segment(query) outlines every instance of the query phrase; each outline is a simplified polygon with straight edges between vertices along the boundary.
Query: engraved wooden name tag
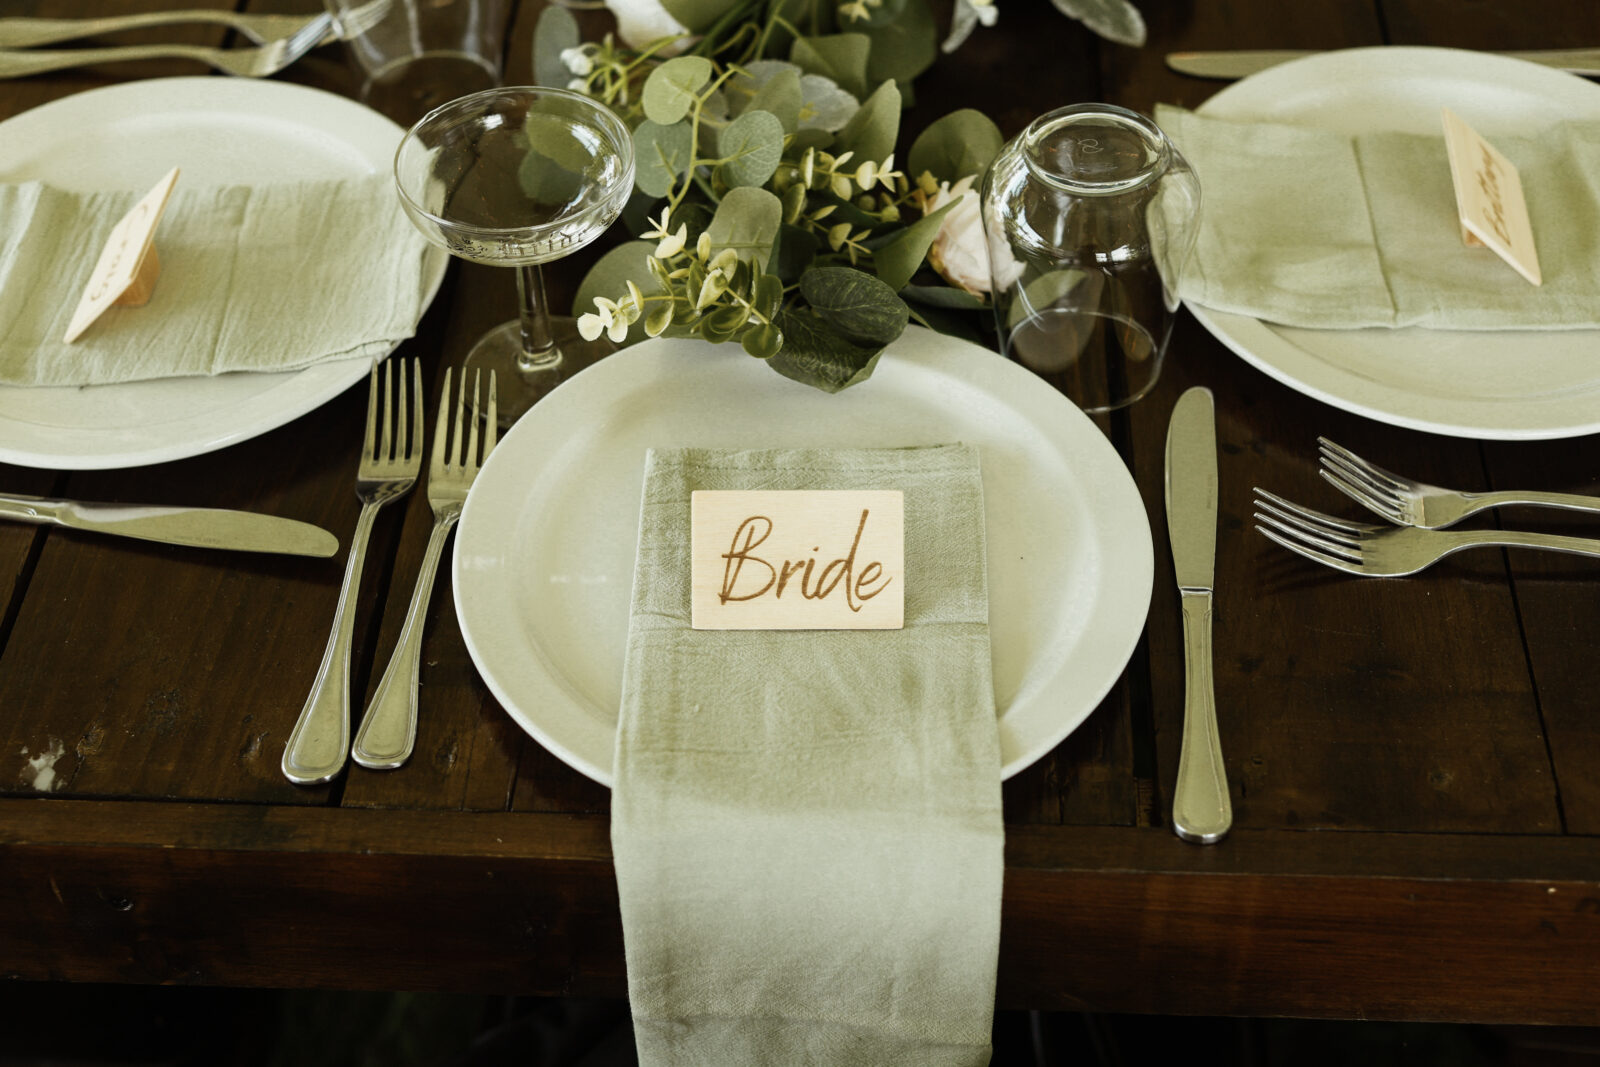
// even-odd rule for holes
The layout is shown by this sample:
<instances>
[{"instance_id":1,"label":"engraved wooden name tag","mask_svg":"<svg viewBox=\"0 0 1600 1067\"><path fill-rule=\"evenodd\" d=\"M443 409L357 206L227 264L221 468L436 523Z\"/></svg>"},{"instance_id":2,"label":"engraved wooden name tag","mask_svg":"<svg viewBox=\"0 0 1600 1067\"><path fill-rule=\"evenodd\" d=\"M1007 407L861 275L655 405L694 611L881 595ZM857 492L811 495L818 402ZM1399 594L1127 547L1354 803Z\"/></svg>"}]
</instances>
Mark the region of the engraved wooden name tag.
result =
<instances>
[{"instance_id":1,"label":"engraved wooden name tag","mask_svg":"<svg viewBox=\"0 0 1600 1067\"><path fill-rule=\"evenodd\" d=\"M897 490L752 490L744 491L694 491L691 496L692 626L696 629L897 629L904 624L904 559L903 494Z\"/></svg>"},{"instance_id":2,"label":"engraved wooden name tag","mask_svg":"<svg viewBox=\"0 0 1600 1067\"><path fill-rule=\"evenodd\" d=\"M114 227L98 260L64 337L66 343L74 342L103 313L114 304L141 306L150 300L159 272L159 259L153 246L154 233L179 174L175 167L137 204Z\"/></svg>"},{"instance_id":3,"label":"engraved wooden name tag","mask_svg":"<svg viewBox=\"0 0 1600 1067\"><path fill-rule=\"evenodd\" d=\"M1543 283L1520 177L1515 166L1456 114L1444 109L1445 138L1464 241L1469 245L1486 245L1534 285Z\"/></svg>"}]
</instances>

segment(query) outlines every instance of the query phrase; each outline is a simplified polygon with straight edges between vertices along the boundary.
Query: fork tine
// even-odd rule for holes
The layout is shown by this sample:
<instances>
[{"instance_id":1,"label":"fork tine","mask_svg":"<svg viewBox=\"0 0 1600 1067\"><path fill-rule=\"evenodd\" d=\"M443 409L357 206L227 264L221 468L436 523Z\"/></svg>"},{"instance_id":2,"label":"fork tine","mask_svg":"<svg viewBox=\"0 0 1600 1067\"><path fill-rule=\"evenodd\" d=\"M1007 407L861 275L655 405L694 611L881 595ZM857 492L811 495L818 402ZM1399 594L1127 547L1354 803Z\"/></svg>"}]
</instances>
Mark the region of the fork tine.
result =
<instances>
[{"instance_id":1,"label":"fork tine","mask_svg":"<svg viewBox=\"0 0 1600 1067\"><path fill-rule=\"evenodd\" d=\"M391 364L386 361L383 366L382 383L382 403L378 460L387 462L392 456L392 426L394 377Z\"/></svg>"},{"instance_id":2,"label":"fork tine","mask_svg":"<svg viewBox=\"0 0 1600 1067\"><path fill-rule=\"evenodd\" d=\"M447 463L451 467L458 467L462 462L463 425L472 415L467 409L467 376L464 369L460 377L456 407L456 418L451 446L449 450Z\"/></svg>"},{"instance_id":3,"label":"fork tine","mask_svg":"<svg viewBox=\"0 0 1600 1067\"><path fill-rule=\"evenodd\" d=\"M363 456L370 458L376 454L378 425L377 414L377 402L380 389L379 376L380 365L375 363L369 375L369 384L367 413L363 446Z\"/></svg>"},{"instance_id":4,"label":"fork tine","mask_svg":"<svg viewBox=\"0 0 1600 1067\"><path fill-rule=\"evenodd\" d=\"M497 393L496 372L491 370L489 380L486 420L485 439L483 450L483 459L487 459L497 443Z\"/></svg>"},{"instance_id":5,"label":"fork tine","mask_svg":"<svg viewBox=\"0 0 1600 1067\"><path fill-rule=\"evenodd\" d=\"M1261 505L1266 502L1276 505L1278 510L1289 513L1308 523L1325 528L1330 532L1339 532L1347 536L1357 537L1371 529L1368 525L1341 519L1293 503L1256 486L1257 505Z\"/></svg>"},{"instance_id":6,"label":"fork tine","mask_svg":"<svg viewBox=\"0 0 1600 1067\"><path fill-rule=\"evenodd\" d=\"M463 470L469 471L476 470L478 463L477 453L479 430L478 431L480 400L481 370L475 370L474 374L470 424L469 428L467 448L461 458ZM463 388L465 382L463 377Z\"/></svg>"},{"instance_id":7,"label":"fork tine","mask_svg":"<svg viewBox=\"0 0 1600 1067\"><path fill-rule=\"evenodd\" d=\"M1264 523L1288 537L1295 539L1301 543L1307 543L1325 551L1356 562L1362 558L1358 541L1340 541L1319 530L1309 529L1295 522L1292 517L1278 512L1269 505L1263 504L1269 511L1256 511L1253 516L1260 522Z\"/></svg>"},{"instance_id":8,"label":"fork tine","mask_svg":"<svg viewBox=\"0 0 1600 1067\"><path fill-rule=\"evenodd\" d=\"M1399 506L1388 498L1372 493L1366 485L1358 484L1341 471L1337 471L1324 467L1319 472L1323 479L1359 503L1394 523L1401 524L1402 514Z\"/></svg>"},{"instance_id":9,"label":"fork tine","mask_svg":"<svg viewBox=\"0 0 1600 1067\"><path fill-rule=\"evenodd\" d=\"M412 358L411 363L413 381L412 390L412 406L406 455L408 459L416 459L420 464L420 453L425 437L425 391L423 385L420 359Z\"/></svg>"},{"instance_id":10,"label":"fork tine","mask_svg":"<svg viewBox=\"0 0 1600 1067\"><path fill-rule=\"evenodd\" d=\"M452 400L451 389L451 369L447 366L441 390L439 406L434 435L434 441L430 461L430 477L437 477L438 473L443 470L447 462L446 448L449 412Z\"/></svg>"},{"instance_id":11,"label":"fork tine","mask_svg":"<svg viewBox=\"0 0 1600 1067\"><path fill-rule=\"evenodd\" d=\"M1343 458L1350 466L1366 473L1371 479L1384 484L1397 491L1404 491L1407 487L1407 481L1359 456L1325 437L1319 437L1318 441L1325 454L1330 452Z\"/></svg>"},{"instance_id":12,"label":"fork tine","mask_svg":"<svg viewBox=\"0 0 1600 1067\"><path fill-rule=\"evenodd\" d=\"M1322 471L1333 470L1339 472L1350 482L1367 487L1370 495L1379 497L1392 502L1397 506L1401 503L1401 493L1391 484L1378 480L1365 468L1351 462L1340 455L1323 450L1322 455Z\"/></svg>"},{"instance_id":13,"label":"fork tine","mask_svg":"<svg viewBox=\"0 0 1600 1067\"><path fill-rule=\"evenodd\" d=\"M1288 540L1268 529L1258 525L1254 528L1265 537L1290 551L1324 565L1350 574L1364 574L1363 569L1358 565L1320 552L1316 550Z\"/></svg>"}]
</instances>

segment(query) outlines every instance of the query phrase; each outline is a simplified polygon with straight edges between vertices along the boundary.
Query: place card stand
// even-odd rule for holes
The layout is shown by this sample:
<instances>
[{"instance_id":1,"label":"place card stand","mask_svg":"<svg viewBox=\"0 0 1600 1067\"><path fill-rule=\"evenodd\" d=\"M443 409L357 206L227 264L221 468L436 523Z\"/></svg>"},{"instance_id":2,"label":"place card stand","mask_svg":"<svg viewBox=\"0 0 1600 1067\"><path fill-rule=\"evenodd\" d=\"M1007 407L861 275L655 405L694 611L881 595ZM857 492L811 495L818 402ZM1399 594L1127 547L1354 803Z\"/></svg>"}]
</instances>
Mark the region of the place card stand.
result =
<instances>
[{"instance_id":1,"label":"place card stand","mask_svg":"<svg viewBox=\"0 0 1600 1067\"><path fill-rule=\"evenodd\" d=\"M1533 285L1543 284L1525 198L1517 168L1457 115L1445 108L1443 114L1446 144L1464 243L1471 247L1489 247Z\"/></svg>"},{"instance_id":2,"label":"place card stand","mask_svg":"<svg viewBox=\"0 0 1600 1067\"><path fill-rule=\"evenodd\" d=\"M113 227L64 336L66 344L75 341L111 306L141 307L151 299L160 271L160 261L153 242L155 232L180 171L175 167Z\"/></svg>"},{"instance_id":3,"label":"place card stand","mask_svg":"<svg viewBox=\"0 0 1600 1067\"><path fill-rule=\"evenodd\" d=\"M904 499L900 490L701 490L691 493L691 624L694 629L737 630L760 629L898 629L904 626Z\"/></svg>"}]
</instances>

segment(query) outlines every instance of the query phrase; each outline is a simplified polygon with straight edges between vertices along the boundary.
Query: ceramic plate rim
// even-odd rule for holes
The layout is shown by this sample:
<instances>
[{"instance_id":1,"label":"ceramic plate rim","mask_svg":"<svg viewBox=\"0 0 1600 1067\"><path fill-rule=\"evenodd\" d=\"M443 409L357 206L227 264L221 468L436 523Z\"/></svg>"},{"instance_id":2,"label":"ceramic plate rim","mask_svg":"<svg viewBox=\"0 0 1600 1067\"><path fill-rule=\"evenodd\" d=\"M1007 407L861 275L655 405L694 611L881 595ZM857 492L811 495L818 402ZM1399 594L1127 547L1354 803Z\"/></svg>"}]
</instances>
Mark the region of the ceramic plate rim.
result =
<instances>
[{"instance_id":1,"label":"ceramic plate rim","mask_svg":"<svg viewBox=\"0 0 1600 1067\"><path fill-rule=\"evenodd\" d=\"M1249 316L1223 312L1189 303L1188 308L1205 329L1241 358L1277 381L1334 407L1399 427L1474 439L1541 440L1579 436L1600 431L1600 388L1545 403L1521 402L1511 411L1488 396L1466 398L1420 397L1396 386L1333 366L1293 342L1296 331L1268 324ZM1415 46L1379 46L1326 52L1297 59L1247 77L1222 90L1197 107L1196 112L1218 118L1293 121L1295 115L1274 105L1308 88L1326 85L1332 92L1365 77L1402 75L1415 79L1470 76L1549 97L1558 105L1581 98L1589 118L1600 118L1600 87L1573 75L1522 60L1456 49ZM1493 331L1500 344L1538 337L1531 331ZM1600 342L1600 330L1582 332ZM1403 338L1403 330L1385 331ZM1351 344L1361 344L1353 330Z\"/></svg>"},{"instance_id":2,"label":"ceramic plate rim","mask_svg":"<svg viewBox=\"0 0 1600 1067\"><path fill-rule=\"evenodd\" d=\"M895 384L898 373L913 376L910 385L888 384L884 388L916 388L916 374L952 376L1010 406L1074 463L1069 469L1096 505L1086 522L1092 528L1097 562L1107 574L1097 574L1094 624L1084 625L1076 647L1062 656L1054 650L1032 661L1060 659L1051 678L1034 680L1031 666L1011 705L1000 709L1004 777L1010 777L1045 755L1088 718L1121 676L1145 629L1154 580L1154 558L1150 523L1139 491L1125 464L1098 427L1060 393L1024 369L990 351L949 336L913 327L884 354L873 380ZM588 731L589 753L576 751L584 741L541 701L575 699L565 680L540 671L537 654L512 657L499 648L503 605L515 583L484 567L478 548L506 535L506 515L534 505L501 486L543 436L557 434L562 421L595 416L590 405L616 402L605 394L614 381L645 380L641 371L672 357L674 346L705 345L703 341L646 341L606 359L561 386L504 436L474 485L458 528L452 562L454 595L461 632L470 656L492 694L525 732L570 766L603 785L611 785L611 744L616 727ZM637 498L621 506L634 508L632 532L637 532ZM1018 722L1027 726L1026 736L1015 736ZM756 375L772 375L765 367L753 366ZM737 346L714 346L723 356ZM740 352L728 358L752 363ZM1079 671L1068 688L1066 673ZM902 373L896 364L916 364ZM773 385L794 385L773 377ZM990 559L996 547L991 530Z\"/></svg>"},{"instance_id":3,"label":"ceramic plate rim","mask_svg":"<svg viewBox=\"0 0 1600 1067\"><path fill-rule=\"evenodd\" d=\"M247 375L268 386L227 407L209 407L191 418L165 419L155 426L62 427L12 421L0 413L0 461L29 467L69 470L122 469L182 459L214 451L271 431L323 405L366 377L373 362L369 357L324 362L298 371ZM0 169L29 150L33 141L16 139L16 131L43 123L81 121L84 113L100 117L133 107L163 106L175 114L232 111L274 117L314 135L334 137L365 157L375 173L386 172L404 131L391 120L343 96L289 82L194 76L137 80L98 87L49 101L0 122ZM231 387L211 378L176 378L84 388L157 394L150 407L167 411L184 397ZM443 252L429 248L421 311L425 311L439 291L449 259ZM392 134L392 145L380 151L377 141ZM47 391L63 395L77 390L62 388ZM7 393L21 387L0 386Z\"/></svg>"}]
</instances>

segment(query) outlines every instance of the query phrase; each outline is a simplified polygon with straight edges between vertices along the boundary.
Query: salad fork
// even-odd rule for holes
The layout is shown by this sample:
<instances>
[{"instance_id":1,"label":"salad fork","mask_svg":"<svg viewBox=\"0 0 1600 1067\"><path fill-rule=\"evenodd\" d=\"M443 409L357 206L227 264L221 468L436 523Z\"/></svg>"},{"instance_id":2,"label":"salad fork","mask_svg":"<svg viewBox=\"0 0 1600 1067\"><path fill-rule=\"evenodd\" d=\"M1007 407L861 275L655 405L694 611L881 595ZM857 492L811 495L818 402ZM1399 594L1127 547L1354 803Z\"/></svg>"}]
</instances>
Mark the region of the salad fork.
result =
<instances>
[{"instance_id":1,"label":"salad fork","mask_svg":"<svg viewBox=\"0 0 1600 1067\"><path fill-rule=\"evenodd\" d=\"M0 51L0 77L18 77L55 70L103 63L155 58L185 58L197 60L228 74L249 77L265 77L276 73L293 63L328 38L334 27L333 15L325 13L305 23L289 36L256 47L234 49L175 44L53 50Z\"/></svg>"},{"instance_id":2,"label":"salad fork","mask_svg":"<svg viewBox=\"0 0 1600 1067\"><path fill-rule=\"evenodd\" d=\"M1478 531L1428 530L1414 527L1373 525L1336 518L1290 502L1258 487L1256 491L1256 531L1288 550L1325 565L1352 574L1377 577L1397 577L1417 573L1453 552L1481 546L1502 546L1546 549L1600 558L1600 540L1548 534L1494 530Z\"/></svg>"},{"instance_id":3,"label":"salad fork","mask_svg":"<svg viewBox=\"0 0 1600 1067\"><path fill-rule=\"evenodd\" d=\"M452 404L449 369L445 371L428 474L428 500L434 514L433 526L399 640L355 738L352 756L358 764L373 769L391 769L401 766L412 754L416 733L421 641L429 602L443 546L460 517L469 490L481 466L495 447L497 419L496 379L493 370L489 373L482 453L479 449L480 376L475 373L469 407L466 374L462 374L453 435L447 447L448 414ZM463 449L463 422L471 425Z\"/></svg>"},{"instance_id":4,"label":"salad fork","mask_svg":"<svg viewBox=\"0 0 1600 1067\"><path fill-rule=\"evenodd\" d=\"M374 367L370 377L366 428L356 487L362 503L336 607L332 632L309 696L285 748L281 766L286 777L298 784L315 784L329 780L342 769L347 755L351 715L349 678L353 625L352 604L358 591L369 535L378 510L411 490L420 470L424 419L420 362L408 359L412 380L410 412L408 408L405 369L391 367L392 361Z\"/></svg>"},{"instance_id":5,"label":"salad fork","mask_svg":"<svg viewBox=\"0 0 1600 1067\"><path fill-rule=\"evenodd\" d=\"M1462 492L1432 485L1389 472L1324 437L1319 437L1322 477L1344 493L1383 518L1400 525L1443 530L1480 511L1512 504L1594 512L1600 512L1600 497L1533 491Z\"/></svg>"}]
</instances>

